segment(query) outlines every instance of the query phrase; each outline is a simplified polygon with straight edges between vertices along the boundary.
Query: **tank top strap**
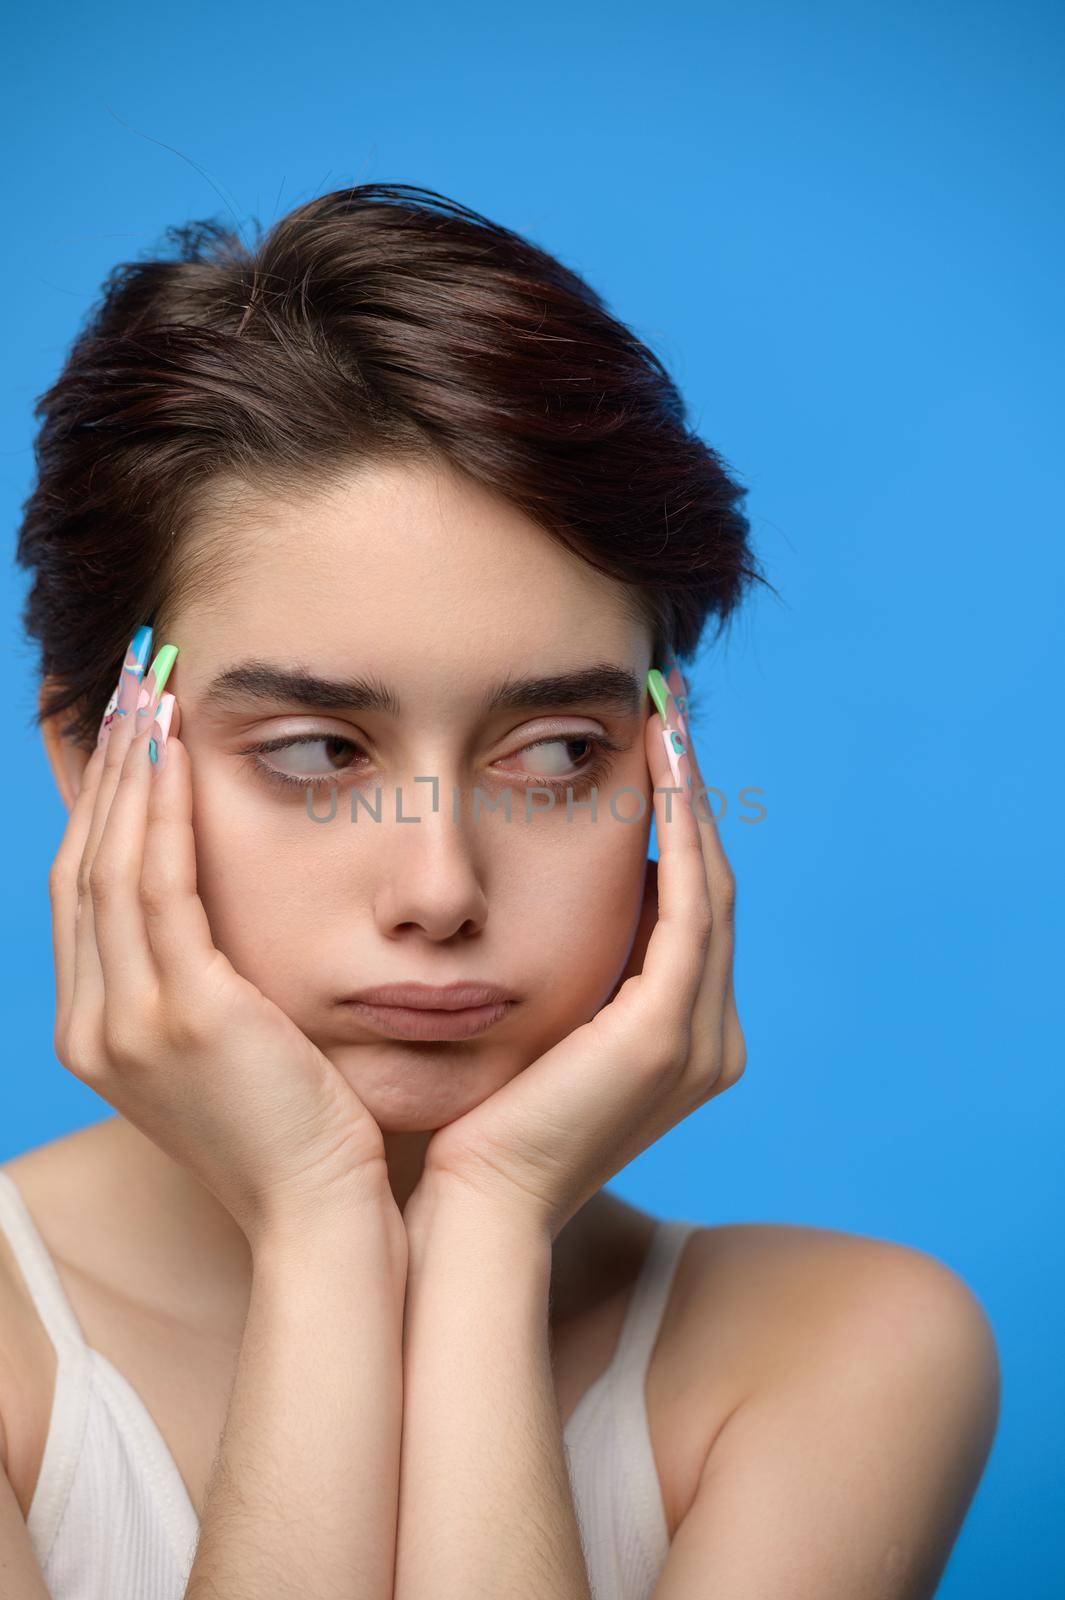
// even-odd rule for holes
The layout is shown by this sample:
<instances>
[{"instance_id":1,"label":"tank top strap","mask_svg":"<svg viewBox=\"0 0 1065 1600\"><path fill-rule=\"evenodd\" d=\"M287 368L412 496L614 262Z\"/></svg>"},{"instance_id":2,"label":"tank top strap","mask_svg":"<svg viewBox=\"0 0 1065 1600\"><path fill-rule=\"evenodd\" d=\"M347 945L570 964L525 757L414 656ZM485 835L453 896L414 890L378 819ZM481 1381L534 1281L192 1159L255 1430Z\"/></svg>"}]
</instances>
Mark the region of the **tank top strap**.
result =
<instances>
[{"instance_id":1,"label":"tank top strap","mask_svg":"<svg viewBox=\"0 0 1065 1600\"><path fill-rule=\"evenodd\" d=\"M635 1285L612 1365L616 1377L623 1385L630 1374L638 1377L641 1382L647 1371L684 1246L699 1224L682 1219L659 1219Z\"/></svg>"},{"instance_id":2,"label":"tank top strap","mask_svg":"<svg viewBox=\"0 0 1065 1600\"><path fill-rule=\"evenodd\" d=\"M93 1355L64 1289L52 1257L14 1179L0 1169L0 1225L11 1246L20 1273L56 1353L56 1371L48 1433L27 1524L42 1566L46 1565L68 1501L83 1448L89 1414Z\"/></svg>"},{"instance_id":3,"label":"tank top strap","mask_svg":"<svg viewBox=\"0 0 1065 1600\"><path fill-rule=\"evenodd\" d=\"M83 1331L61 1282L53 1259L15 1181L0 1168L0 1224L11 1246L18 1266L39 1316L57 1351L87 1354L88 1348Z\"/></svg>"}]
</instances>

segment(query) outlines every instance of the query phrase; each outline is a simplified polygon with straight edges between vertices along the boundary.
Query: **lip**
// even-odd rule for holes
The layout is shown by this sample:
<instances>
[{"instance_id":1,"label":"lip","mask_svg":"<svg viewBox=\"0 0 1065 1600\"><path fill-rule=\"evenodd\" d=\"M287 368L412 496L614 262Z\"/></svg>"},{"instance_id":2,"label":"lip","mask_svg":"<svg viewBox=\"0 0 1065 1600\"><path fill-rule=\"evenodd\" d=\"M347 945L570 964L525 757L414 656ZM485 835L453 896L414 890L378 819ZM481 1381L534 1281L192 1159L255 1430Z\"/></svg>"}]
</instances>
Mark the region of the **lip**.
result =
<instances>
[{"instance_id":1,"label":"lip","mask_svg":"<svg viewBox=\"0 0 1065 1600\"><path fill-rule=\"evenodd\" d=\"M485 1031L507 1016L518 998L501 986L477 982L465 982L441 987L417 983L396 983L364 989L344 998L343 1004L367 1025L385 1036L407 1040L440 1040L469 1038Z\"/></svg>"},{"instance_id":2,"label":"lip","mask_svg":"<svg viewBox=\"0 0 1065 1600\"><path fill-rule=\"evenodd\" d=\"M453 1040L469 1038L486 1031L510 1013L514 1002L503 1002L492 1005L454 1009L434 1009L422 1007L379 1006L353 1000L345 1002L345 1008L369 1027L388 1037L410 1041Z\"/></svg>"},{"instance_id":3,"label":"lip","mask_svg":"<svg viewBox=\"0 0 1065 1600\"><path fill-rule=\"evenodd\" d=\"M376 986L356 991L344 997L346 1001L362 1003L373 1007L396 1007L408 1010L423 1010L453 1012L502 1004L517 999L512 992L500 986L480 982L466 981L443 986L436 986L415 982L404 982Z\"/></svg>"}]
</instances>

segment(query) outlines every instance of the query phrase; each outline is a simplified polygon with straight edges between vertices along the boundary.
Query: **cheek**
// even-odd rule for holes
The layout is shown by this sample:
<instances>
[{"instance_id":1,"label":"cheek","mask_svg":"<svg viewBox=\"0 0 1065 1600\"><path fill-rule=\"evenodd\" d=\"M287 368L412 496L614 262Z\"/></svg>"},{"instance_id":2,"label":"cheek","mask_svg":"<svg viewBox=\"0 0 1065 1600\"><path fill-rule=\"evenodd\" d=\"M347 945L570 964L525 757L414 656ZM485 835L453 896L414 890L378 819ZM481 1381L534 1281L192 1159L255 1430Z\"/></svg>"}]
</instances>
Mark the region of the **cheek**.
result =
<instances>
[{"instance_id":1,"label":"cheek","mask_svg":"<svg viewBox=\"0 0 1065 1600\"><path fill-rule=\"evenodd\" d=\"M535 844L530 839L523 854L522 871L507 893L507 945L513 951L519 942L523 960L512 970L519 971L553 1037L589 1019L606 1001L626 963L642 908L650 823L625 824L600 820L579 830L559 823L553 831L546 826Z\"/></svg>"},{"instance_id":2,"label":"cheek","mask_svg":"<svg viewBox=\"0 0 1065 1600\"><path fill-rule=\"evenodd\" d=\"M312 823L298 798L292 805L265 804L202 759L194 767L193 794L198 888L216 945L230 958L237 970L278 999L282 990L298 986L299 974L317 961L330 888L341 880L330 859L337 835L334 829Z\"/></svg>"},{"instance_id":3,"label":"cheek","mask_svg":"<svg viewBox=\"0 0 1065 1600\"><path fill-rule=\"evenodd\" d=\"M373 943L372 912L379 852L353 852L341 794L337 820L319 825L309 819L301 796L285 806L259 796L200 751L192 764L198 888L215 942L238 970L294 1015L337 964L337 950L344 950L347 971L351 937ZM534 1054L596 1013L609 996L626 961L641 909L651 814L630 822L619 821L602 802L597 819L578 813L574 824L555 816L495 829L485 842L484 865L489 899L481 969L506 975L529 996L524 1016ZM630 804L619 808L624 817L638 809ZM327 815L328 804L319 798L320 814Z\"/></svg>"}]
</instances>

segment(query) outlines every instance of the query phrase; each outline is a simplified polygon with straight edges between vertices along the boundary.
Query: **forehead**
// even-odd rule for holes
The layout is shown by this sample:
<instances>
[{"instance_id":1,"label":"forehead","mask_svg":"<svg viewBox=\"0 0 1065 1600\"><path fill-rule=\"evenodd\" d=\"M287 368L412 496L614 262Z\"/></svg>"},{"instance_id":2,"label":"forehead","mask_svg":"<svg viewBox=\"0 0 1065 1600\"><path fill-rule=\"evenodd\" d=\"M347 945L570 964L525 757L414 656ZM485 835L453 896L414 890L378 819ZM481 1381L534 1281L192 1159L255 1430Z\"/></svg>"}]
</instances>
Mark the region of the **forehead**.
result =
<instances>
[{"instance_id":1,"label":"forehead","mask_svg":"<svg viewBox=\"0 0 1065 1600\"><path fill-rule=\"evenodd\" d=\"M512 503L444 464L399 463L360 467L333 481L276 497L233 483L216 485L188 538L187 563L212 577L189 586L189 599L169 621L175 638L200 652L341 655L355 647L383 663L414 658L428 670L440 665L452 672L464 656L491 671L503 661L542 662L563 655L633 658L647 642L648 632L625 585L597 571L554 539Z\"/></svg>"}]
</instances>

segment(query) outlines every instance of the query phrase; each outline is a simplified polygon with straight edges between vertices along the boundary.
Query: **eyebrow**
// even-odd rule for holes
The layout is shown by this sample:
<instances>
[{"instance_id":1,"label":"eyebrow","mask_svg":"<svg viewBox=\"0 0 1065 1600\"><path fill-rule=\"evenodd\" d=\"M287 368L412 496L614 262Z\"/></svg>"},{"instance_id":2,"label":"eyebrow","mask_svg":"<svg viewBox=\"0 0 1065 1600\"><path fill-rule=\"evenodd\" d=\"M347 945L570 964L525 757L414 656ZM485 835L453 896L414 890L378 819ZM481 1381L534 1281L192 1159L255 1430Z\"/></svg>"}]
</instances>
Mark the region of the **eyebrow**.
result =
<instances>
[{"instance_id":1,"label":"eyebrow","mask_svg":"<svg viewBox=\"0 0 1065 1600\"><path fill-rule=\"evenodd\" d=\"M401 716L401 701L386 684L374 677L343 679L326 678L308 671L262 660L247 660L230 666L213 678L203 693L203 705L219 708L244 704L285 702L317 710L380 712L395 717ZM488 687L480 703L481 714L502 710L548 709L590 703L632 716L638 715L645 695L642 685L632 672L613 663L599 663L573 671L538 677L508 678Z\"/></svg>"}]
</instances>

